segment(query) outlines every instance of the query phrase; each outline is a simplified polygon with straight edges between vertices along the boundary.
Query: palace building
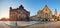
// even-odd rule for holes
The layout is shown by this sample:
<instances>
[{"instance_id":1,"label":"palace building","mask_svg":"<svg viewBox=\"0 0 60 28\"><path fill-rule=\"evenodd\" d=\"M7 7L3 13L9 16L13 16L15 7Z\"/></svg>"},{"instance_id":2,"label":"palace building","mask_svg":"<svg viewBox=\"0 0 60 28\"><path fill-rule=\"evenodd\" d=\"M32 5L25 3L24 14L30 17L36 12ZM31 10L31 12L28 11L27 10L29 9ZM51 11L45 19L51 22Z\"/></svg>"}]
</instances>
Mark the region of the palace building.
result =
<instances>
[{"instance_id":1,"label":"palace building","mask_svg":"<svg viewBox=\"0 0 60 28\"><path fill-rule=\"evenodd\" d=\"M10 16L10 21L28 21L30 16L30 12L27 11L27 9L26 11L22 5L20 6L18 7L20 8L12 9L12 7L10 7L9 13L10 11L9 18Z\"/></svg>"}]
</instances>

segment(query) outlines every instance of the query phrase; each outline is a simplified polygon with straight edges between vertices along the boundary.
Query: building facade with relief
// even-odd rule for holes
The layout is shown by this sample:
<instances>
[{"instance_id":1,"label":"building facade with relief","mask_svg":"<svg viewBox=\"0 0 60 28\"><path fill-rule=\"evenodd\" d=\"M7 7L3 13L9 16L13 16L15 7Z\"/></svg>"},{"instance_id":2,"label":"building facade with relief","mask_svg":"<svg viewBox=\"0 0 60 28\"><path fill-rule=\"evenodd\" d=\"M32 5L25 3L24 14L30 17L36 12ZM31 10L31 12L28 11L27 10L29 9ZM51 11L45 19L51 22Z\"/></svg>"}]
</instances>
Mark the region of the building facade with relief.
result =
<instances>
[{"instance_id":1,"label":"building facade with relief","mask_svg":"<svg viewBox=\"0 0 60 28\"><path fill-rule=\"evenodd\" d=\"M12 8L11 6L9 12L10 14L9 13L10 21L25 21L29 20L30 14L30 12L24 9L24 8L21 4L21 6L18 7L20 8L12 9Z\"/></svg>"},{"instance_id":2,"label":"building facade with relief","mask_svg":"<svg viewBox=\"0 0 60 28\"><path fill-rule=\"evenodd\" d=\"M57 13L56 9L54 15L52 15L52 13L50 9L49 9L47 5L45 5L45 6L42 10L38 10L37 14L37 18L40 20L49 21L53 19L58 19L56 17ZM53 16L54 16L54 17L53 18Z\"/></svg>"},{"instance_id":3,"label":"building facade with relief","mask_svg":"<svg viewBox=\"0 0 60 28\"><path fill-rule=\"evenodd\" d=\"M45 6L41 11L40 9L37 13L37 17L43 19L43 20L47 20L48 18L48 20L52 18L52 13L50 9L49 9L47 5L45 5Z\"/></svg>"}]
</instances>

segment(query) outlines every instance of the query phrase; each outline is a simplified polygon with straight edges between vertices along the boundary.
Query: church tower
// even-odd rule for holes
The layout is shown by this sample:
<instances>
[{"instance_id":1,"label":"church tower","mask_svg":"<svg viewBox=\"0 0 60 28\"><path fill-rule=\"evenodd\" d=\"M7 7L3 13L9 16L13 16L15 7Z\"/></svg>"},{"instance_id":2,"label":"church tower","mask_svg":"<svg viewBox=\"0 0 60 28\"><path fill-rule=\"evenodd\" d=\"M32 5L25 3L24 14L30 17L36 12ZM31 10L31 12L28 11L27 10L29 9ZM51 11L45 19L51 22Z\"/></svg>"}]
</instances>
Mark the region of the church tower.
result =
<instances>
[{"instance_id":1,"label":"church tower","mask_svg":"<svg viewBox=\"0 0 60 28\"><path fill-rule=\"evenodd\" d=\"M57 16L57 10L55 8L54 15Z\"/></svg>"}]
</instances>

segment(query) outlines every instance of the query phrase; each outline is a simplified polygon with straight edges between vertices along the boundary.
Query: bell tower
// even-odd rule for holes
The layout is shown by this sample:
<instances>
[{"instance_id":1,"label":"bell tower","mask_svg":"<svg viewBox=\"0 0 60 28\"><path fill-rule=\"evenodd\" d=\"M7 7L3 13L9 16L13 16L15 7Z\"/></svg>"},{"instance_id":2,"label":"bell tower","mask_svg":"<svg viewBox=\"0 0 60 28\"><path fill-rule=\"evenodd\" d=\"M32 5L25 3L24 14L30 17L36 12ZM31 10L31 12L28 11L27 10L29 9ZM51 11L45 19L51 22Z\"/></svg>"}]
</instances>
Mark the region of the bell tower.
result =
<instances>
[{"instance_id":1,"label":"bell tower","mask_svg":"<svg viewBox=\"0 0 60 28\"><path fill-rule=\"evenodd\" d=\"M54 15L57 16L57 10L55 8Z\"/></svg>"}]
</instances>

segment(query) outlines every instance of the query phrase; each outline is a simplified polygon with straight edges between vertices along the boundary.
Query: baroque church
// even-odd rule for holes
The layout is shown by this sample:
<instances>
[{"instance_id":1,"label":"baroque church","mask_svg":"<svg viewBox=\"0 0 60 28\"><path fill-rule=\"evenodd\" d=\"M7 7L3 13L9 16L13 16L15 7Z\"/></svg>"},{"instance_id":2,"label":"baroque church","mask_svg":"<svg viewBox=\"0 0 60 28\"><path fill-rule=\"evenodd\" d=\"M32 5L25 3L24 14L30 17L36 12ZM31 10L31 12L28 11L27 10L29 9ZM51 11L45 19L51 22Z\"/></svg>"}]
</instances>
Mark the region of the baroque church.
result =
<instances>
[{"instance_id":1,"label":"baroque church","mask_svg":"<svg viewBox=\"0 0 60 28\"><path fill-rule=\"evenodd\" d=\"M30 12L24 9L23 5L19 6L19 8L13 9L12 8L11 6L9 11L10 12L9 17L10 17L10 21L28 21L30 16Z\"/></svg>"},{"instance_id":2,"label":"baroque church","mask_svg":"<svg viewBox=\"0 0 60 28\"><path fill-rule=\"evenodd\" d=\"M45 5L45 6L42 10L38 10L37 14L36 15L31 17L31 20L36 20L47 21L55 20L59 20L57 16L57 10L55 8L54 14L55 15L53 15L51 10L49 9L47 5Z\"/></svg>"},{"instance_id":3,"label":"baroque church","mask_svg":"<svg viewBox=\"0 0 60 28\"><path fill-rule=\"evenodd\" d=\"M37 14L38 18L40 18L45 20L49 19L48 20L52 18L52 13L50 9L49 9L47 5L46 5L43 9L38 11Z\"/></svg>"}]
</instances>

